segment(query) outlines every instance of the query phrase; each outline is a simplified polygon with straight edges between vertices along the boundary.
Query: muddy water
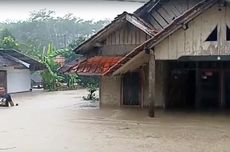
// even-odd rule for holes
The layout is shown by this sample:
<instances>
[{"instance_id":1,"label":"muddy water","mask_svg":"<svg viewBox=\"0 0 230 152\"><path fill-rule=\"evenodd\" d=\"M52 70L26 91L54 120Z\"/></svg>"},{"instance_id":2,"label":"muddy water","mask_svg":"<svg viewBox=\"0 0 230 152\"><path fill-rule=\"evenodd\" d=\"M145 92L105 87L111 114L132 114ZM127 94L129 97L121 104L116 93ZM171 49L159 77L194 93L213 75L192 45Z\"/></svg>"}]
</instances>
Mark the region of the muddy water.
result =
<instances>
[{"instance_id":1,"label":"muddy water","mask_svg":"<svg viewBox=\"0 0 230 152\"><path fill-rule=\"evenodd\" d=\"M19 103L19 107L5 108L0 108L0 151L19 152L39 152L43 151L52 152L93 152L97 151L102 152L169 152L202 152L206 151L211 152L229 152L230 146L230 115L226 114L208 113L163 112L158 110L157 117L153 119L147 117L147 111L133 108L103 108L99 110L98 103L84 102L81 97L88 93L84 90L76 91L54 92L49 93L43 92L37 92L13 95L14 100Z\"/></svg>"}]
</instances>

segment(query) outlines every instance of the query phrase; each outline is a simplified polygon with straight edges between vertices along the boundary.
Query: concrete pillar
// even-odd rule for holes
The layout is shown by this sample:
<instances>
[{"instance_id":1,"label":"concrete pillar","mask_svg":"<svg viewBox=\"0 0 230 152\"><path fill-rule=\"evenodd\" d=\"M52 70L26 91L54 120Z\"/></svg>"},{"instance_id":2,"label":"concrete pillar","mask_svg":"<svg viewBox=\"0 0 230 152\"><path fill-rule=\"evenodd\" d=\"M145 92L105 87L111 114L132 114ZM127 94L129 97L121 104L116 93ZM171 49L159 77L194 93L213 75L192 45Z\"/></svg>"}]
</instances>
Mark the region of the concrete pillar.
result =
<instances>
[{"instance_id":1,"label":"concrete pillar","mask_svg":"<svg viewBox=\"0 0 230 152\"><path fill-rule=\"evenodd\" d=\"M155 70L156 68L155 57L153 53L153 52L150 53L149 66L149 104L150 102L149 111L149 116L151 117L155 117Z\"/></svg>"}]
</instances>

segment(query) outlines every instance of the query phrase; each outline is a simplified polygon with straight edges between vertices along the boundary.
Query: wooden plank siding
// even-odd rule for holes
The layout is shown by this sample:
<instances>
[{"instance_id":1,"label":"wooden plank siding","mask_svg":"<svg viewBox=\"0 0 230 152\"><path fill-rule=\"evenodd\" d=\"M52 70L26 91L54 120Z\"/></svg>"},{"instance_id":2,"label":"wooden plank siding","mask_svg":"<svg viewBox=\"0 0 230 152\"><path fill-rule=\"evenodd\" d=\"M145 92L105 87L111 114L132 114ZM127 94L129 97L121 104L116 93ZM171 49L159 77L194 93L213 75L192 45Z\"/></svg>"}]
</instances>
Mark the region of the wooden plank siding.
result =
<instances>
[{"instance_id":1,"label":"wooden plank siding","mask_svg":"<svg viewBox=\"0 0 230 152\"><path fill-rule=\"evenodd\" d=\"M125 55L136 47L144 42L151 37L144 32L134 26L129 23L127 23L124 27L114 32L107 37L106 36L105 44L101 49L100 51L102 55L107 56L111 56L109 55L116 56Z\"/></svg>"},{"instance_id":2,"label":"wooden plank siding","mask_svg":"<svg viewBox=\"0 0 230 152\"><path fill-rule=\"evenodd\" d=\"M186 11L194 6L201 1L199 0L163 0L156 6L158 7L153 7L153 8L149 10L145 10L149 12L142 13L148 16L144 16L143 19L152 26L159 31L160 31L173 22L173 20L181 15Z\"/></svg>"},{"instance_id":3,"label":"wooden plank siding","mask_svg":"<svg viewBox=\"0 0 230 152\"><path fill-rule=\"evenodd\" d=\"M230 26L230 20L229 16L230 12L230 7L222 7L222 10L217 4L204 13L200 15L193 20L188 24L188 30L180 29L165 39L155 46L155 58L158 60L174 60L179 58L183 56L206 55L230 55L230 41L226 41L226 25ZM206 41L207 37L212 33L216 26L218 27L218 41Z\"/></svg>"}]
</instances>

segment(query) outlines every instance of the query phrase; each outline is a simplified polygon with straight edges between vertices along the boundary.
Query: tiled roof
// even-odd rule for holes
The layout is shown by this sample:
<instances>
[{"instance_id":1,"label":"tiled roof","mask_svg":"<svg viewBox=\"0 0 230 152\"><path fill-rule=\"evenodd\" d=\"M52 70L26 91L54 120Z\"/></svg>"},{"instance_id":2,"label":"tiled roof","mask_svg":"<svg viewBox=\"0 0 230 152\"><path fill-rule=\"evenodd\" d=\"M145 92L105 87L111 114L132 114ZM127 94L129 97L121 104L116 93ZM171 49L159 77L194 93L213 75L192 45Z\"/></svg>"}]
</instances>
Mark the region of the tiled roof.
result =
<instances>
[{"instance_id":1,"label":"tiled roof","mask_svg":"<svg viewBox=\"0 0 230 152\"><path fill-rule=\"evenodd\" d=\"M81 61L75 65L71 67L69 71L72 73L72 72L76 73L80 75L104 75L102 74L110 69L108 68L110 68L118 62L122 57L100 56L96 56L85 60Z\"/></svg>"}]
</instances>

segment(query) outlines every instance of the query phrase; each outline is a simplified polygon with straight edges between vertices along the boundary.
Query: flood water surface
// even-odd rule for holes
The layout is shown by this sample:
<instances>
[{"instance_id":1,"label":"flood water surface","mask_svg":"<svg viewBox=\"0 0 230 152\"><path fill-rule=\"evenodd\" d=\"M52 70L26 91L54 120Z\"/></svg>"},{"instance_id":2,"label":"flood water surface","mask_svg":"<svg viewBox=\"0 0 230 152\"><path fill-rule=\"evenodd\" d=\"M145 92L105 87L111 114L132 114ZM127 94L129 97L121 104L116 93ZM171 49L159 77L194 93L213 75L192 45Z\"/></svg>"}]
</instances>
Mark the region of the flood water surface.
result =
<instances>
[{"instance_id":1,"label":"flood water surface","mask_svg":"<svg viewBox=\"0 0 230 152\"><path fill-rule=\"evenodd\" d=\"M53 92L48 93L40 91L13 95L14 102L20 103L18 107L4 108L0 108L0 151L19 152L40 152L42 151L47 152L113 152L178 152L202 152L206 151L213 152L228 152L230 140L230 114L206 113L201 113L171 112L157 111L156 118L148 118L146 109L128 108L118 108L104 107L100 109L97 102L82 101L82 97L88 93L84 90L77 90L75 91Z\"/></svg>"}]
</instances>

